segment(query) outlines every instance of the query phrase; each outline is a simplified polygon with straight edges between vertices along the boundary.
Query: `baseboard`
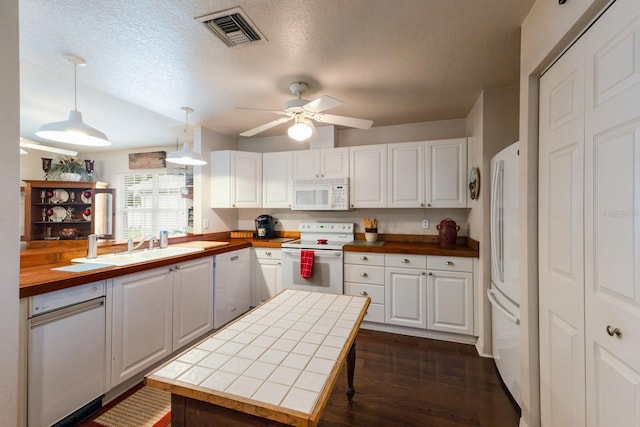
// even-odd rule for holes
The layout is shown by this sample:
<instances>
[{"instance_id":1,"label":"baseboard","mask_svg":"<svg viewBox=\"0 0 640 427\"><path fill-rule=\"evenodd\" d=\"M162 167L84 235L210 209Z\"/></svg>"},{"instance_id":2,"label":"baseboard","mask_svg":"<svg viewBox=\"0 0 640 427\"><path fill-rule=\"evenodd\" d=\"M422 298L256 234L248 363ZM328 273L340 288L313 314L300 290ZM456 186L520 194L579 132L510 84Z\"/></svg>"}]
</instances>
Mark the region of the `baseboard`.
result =
<instances>
[{"instance_id":1,"label":"baseboard","mask_svg":"<svg viewBox=\"0 0 640 427\"><path fill-rule=\"evenodd\" d=\"M397 334L417 337L434 339L458 343L475 345L477 338L474 336L461 335L449 333L426 330L400 326L383 324L371 322L361 322L361 328L383 332L395 333Z\"/></svg>"}]
</instances>

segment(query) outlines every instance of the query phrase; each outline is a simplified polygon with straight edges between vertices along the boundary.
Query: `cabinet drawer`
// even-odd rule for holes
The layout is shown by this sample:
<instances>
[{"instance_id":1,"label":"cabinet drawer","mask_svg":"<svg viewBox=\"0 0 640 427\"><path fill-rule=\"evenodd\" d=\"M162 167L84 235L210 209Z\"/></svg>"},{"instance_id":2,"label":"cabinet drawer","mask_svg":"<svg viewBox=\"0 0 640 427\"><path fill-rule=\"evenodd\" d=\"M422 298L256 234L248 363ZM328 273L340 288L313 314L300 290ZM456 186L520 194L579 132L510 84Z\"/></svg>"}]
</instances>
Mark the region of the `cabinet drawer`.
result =
<instances>
[{"instance_id":1,"label":"cabinet drawer","mask_svg":"<svg viewBox=\"0 0 640 427\"><path fill-rule=\"evenodd\" d=\"M385 254L385 265L388 267L413 268L414 269L427 269L427 255L394 254Z\"/></svg>"},{"instance_id":2,"label":"cabinet drawer","mask_svg":"<svg viewBox=\"0 0 640 427\"><path fill-rule=\"evenodd\" d=\"M385 275L384 267L374 266L365 266L361 265L345 264L344 267L344 282L356 282L360 283L384 285Z\"/></svg>"},{"instance_id":3,"label":"cabinet drawer","mask_svg":"<svg viewBox=\"0 0 640 427\"><path fill-rule=\"evenodd\" d=\"M384 305L371 303L368 308L366 313L363 319L365 321L381 323L385 323L385 309Z\"/></svg>"},{"instance_id":4,"label":"cabinet drawer","mask_svg":"<svg viewBox=\"0 0 640 427\"><path fill-rule=\"evenodd\" d=\"M371 285L359 283L355 283L345 282L345 294L349 295L360 296L369 296L371 299L371 304L384 304L384 299L385 291L384 286L376 285Z\"/></svg>"},{"instance_id":5,"label":"cabinet drawer","mask_svg":"<svg viewBox=\"0 0 640 427\"><path fill-rule=\"evenodd\" d=\"M264 248L253 248L255 255L256 258L261 259L276 259L280 260L281 258L281 254L280 249Z\"/></svg>"},{"instance_id":6,"label":"cabinet drawer","mask_svg":"<svg viewBox=\"0 0 640 427\"><path fill-rule=\"evenodd\" d=\"M345 252L345 256L344 261L345 264L358 264L367 265L384 266L384 254L380 253L356 252Z\"/></svg>"},{"instance_id":7,"label":"cabinet drawer","mask_svg":"<svg viewBox=\"0 0 640 427\"><path fill-rule=\"evenodd\" d=\"M473 272L473 259L471 258L454 257L440 256L427 256L427 268L431 270L454 271Z\"/></svg>"}]
</instances>

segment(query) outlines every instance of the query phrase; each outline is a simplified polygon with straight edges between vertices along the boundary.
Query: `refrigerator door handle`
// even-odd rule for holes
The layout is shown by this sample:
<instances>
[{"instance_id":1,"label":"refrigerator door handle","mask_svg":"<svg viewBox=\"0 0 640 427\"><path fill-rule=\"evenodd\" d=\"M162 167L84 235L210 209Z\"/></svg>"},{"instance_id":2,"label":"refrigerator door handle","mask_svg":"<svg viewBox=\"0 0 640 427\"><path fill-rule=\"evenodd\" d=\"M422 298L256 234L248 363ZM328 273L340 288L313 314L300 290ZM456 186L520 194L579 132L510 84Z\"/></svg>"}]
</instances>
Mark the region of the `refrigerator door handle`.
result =
<instances>
[{"instance_id":1,"label":"refrigerator door handle","mask_svg":"<svg viewBox=\"0 0 640 427\"><path fill-rule=\"evenodd\" d=\"M492 180L491 209L490 231L491 233L491 261L498 276L496 279L504 283L503 225L503 196L504 164L503 160L496 161L496 166Z\"/></svg>"},{"instance_id":2,"label":"refrigerator door handle","mask_svg":"<svg viewBox=\"0 0 640 427\"><path fill-rule=\"evenodd\" d=\"M487 289L487 295L489 300L492 306L495 307L500 311L510 320L517 325L520 324L519 319L513 314L509 311L501 304L498 301L495 297L495 291L492 289Z\"/></svg>"}]
</instances>

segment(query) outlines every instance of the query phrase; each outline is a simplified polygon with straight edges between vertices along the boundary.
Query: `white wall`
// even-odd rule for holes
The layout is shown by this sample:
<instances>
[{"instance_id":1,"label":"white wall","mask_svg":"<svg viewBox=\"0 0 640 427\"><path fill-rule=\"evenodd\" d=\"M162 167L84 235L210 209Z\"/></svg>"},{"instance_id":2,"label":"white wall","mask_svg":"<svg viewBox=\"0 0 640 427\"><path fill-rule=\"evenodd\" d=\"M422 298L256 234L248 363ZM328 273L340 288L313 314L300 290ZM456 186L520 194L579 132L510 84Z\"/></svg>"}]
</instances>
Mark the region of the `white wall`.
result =
<instances>
[{"instance_id":1,"label":"white wall","mask_svg":"<svg viewBox=\"0 0 640 427\"><path fill-rule=\"evenodd\" d=\"M571 0L561 6L555 1L537 0L530 11L521 28L520 99L520 117L519 122L521 179L520 180L520 202L521 220L520 224L521 282L521 320L522 411L521 426L536 427L540 425L538 332L538 305L537 208L538 152L538 83L540 74L580 33L587 25L607 4L609 0Z\"/></svg>"},{"instance_id":2,"label":"white wall","mask_svg":"<svg viewBox=\"0 0 640 427\"><path fill-rule=\"evenodd\" d=\"M518 86L504 88L483 90L467 118L467 133L469 137L469 167L478 167L480 175L481 187L478 200L467 200L471 209L469 216L469 235L480 243L480 258L474 261L474 287L476 291L477 310L475 314L476 326L476 332L479 337L476 346L481 355L491 356L491 328L490 307L486 295L486 291L490 286L490 235L489 231L490 209L490 160L498 152L518 139Z\"/></svg>"},{"instance_id":3,"label":"white wall","mask_svg":"<svg viewBox=\"0 0 640 427\"><path fill-rule=\"evenodd\" d=\"M18 318L19 296L19 211L20 202L19 187L19 152L18 148L20 115L19 110L19 73L18 0L5 0L0 7L0 54L3 58L0 62L0 91L2 95L0 103L0 135L6 147L0 159L0 176L4 187L0 194L0 205L4 207L0 214L0 292L0 417L2 425L13 426L17 425L18 404Z\"/></svg>"}]
</instances>

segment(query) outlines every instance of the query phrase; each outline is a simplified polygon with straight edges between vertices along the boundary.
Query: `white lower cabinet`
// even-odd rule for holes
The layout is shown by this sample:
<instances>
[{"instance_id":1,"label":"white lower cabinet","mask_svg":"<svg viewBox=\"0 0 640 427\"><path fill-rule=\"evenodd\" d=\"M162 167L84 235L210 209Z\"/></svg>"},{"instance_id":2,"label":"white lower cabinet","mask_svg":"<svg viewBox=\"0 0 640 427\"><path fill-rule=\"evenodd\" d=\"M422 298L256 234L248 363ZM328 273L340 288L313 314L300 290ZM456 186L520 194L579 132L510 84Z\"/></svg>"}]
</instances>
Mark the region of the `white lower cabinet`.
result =
<instances>
[{"instance_id":1,"label":"white lower cabinet","mask_svg":"<svg viewBox=\"0 0 640 427\"><path fill-rule=\"evenodd\" d=\"M119 384L172 353L186 343L211 329L213 304L212 292L213 286L213 259L209 257L114 278L112 284L112 340L111 363L111 388Z\"/></svg>"},{"instance_id":2,"label":"white lower cabinet","mask_svg":"<svg viewBox=\"0 0 640 427\"><path fill-rule=\"evenodd\" d=\"M281 290L282 262L280 249L262 248L252 248L253 256L252 262L253 264L252 287L253 293L253 305L256 306L276 295Z\"/></svg>"},{"instance_id":3,"label":"white lower cabinet","mask_svg":"<svg viewBox=\"0 0 640 427\"><path fill-rule=\"evenodd\" d=\"M208 257L194 260L174 266L173 309L173 350L179 349L207 332L213 329L214 308L213 299L213 257Z\"/></svg>"},{"instance_id":4,"label":"white lower cabinet","mask_svg":"<svg viewBox=\"0 0 640 427\"><path fill-rule=\"evenodd\" d=\"M400 254L387 254L363 252L345 252L344 267L345 294L368 296L372 299L364 320L370 322L465 335L473 335L474 321L473 264L472 258Z\"/></svg>"},{"instance_id":5,"label":"white lower cabinet","mask_svg":"<svg viewBox=\"0 0 640 427\"><path fill-rule=\"evenodd\" d=\"M385 283L384 260L384 254L350 252L346 252L344 260L344 282L345 294L351 295L370 296L371 302L363 320L371 322L381 323L385 323Z\"/></svg>"},{"instance_id":6,"label":"white lower cabinet","mask_svg":"<svg viewBox=\"0 0 640 427\"><path fill-rule=\"evenodd\" d=\"M416 269L392 267L385 267L386 279L385 296L386 302L385 320L387 324L412 327L417 328L427 328L426 270Z\"/></svg>"}]
</instances>

